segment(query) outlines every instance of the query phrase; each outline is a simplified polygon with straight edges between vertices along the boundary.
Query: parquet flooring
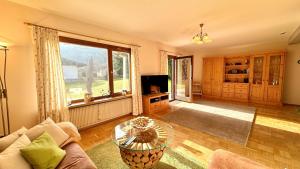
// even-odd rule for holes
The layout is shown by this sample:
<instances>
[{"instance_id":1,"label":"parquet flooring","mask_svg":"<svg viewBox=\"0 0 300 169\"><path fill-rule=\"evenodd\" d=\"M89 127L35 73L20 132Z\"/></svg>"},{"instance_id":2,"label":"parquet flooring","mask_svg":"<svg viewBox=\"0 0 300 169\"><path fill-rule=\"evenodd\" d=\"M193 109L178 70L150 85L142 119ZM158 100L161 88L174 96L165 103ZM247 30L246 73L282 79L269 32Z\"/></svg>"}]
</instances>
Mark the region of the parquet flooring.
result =
<instances>
[{"instance_id":1,"label":"parquet flooring","mask_svg":"<svg viewBox=\"0 0 300 169\"><path fill-rule=\"evenodd\" d=\"M171 147L179 150L184 149L192 153L203 162L208 163L213 151L217 149L224 149L241 155L261 163L272 168L282 168L295 169L300 168L300 107L286 105L281 107L264 106L260 105L250 104L251 106L255 106L257 110L255 119L248 142L246 146L240 145L222 138L214 136L187 128L176 124L171 124L174 128L174 138ZM111 140L111 133L113 128L119 123L133 118L133 116L129 115L128 116L113 120L82 131L80 132L82 137L80 144L84 149L88 149L94 146ZM153 115L149 115L153 118L158 118L162 115L175 109L175 107L171 106L169 110Z\"/></svg>"}]
</instances>

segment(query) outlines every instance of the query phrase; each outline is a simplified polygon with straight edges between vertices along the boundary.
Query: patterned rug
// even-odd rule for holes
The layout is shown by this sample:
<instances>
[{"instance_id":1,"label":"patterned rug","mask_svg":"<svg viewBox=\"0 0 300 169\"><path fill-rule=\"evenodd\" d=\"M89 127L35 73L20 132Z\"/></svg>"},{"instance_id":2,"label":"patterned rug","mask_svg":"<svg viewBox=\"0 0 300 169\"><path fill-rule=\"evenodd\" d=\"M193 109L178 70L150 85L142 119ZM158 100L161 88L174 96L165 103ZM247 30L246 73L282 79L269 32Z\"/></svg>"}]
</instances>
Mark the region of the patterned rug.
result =
<instances>
[{"instance_id":1,"label":"patterned rug","mask_svg":"<svg viewBox=\"0 0 300 169\"><path fill-rule=\"evenodd\" d=\"M240 105L215 101L199 101L195 103L190 103L178 101L175 101L170 103L173 105L171 106L175 108L174 111L168 113L162 116L165 121L173 123L203 132L204 132L230 140L243 145L247 144L249 134L251 130L255 115L256 109L255 107L250 107L246 105Z\"/></svg>"},{"instance_id":2,"label":"patterned rug","mask_svg":"<svg viewBox=\"0 0 300 169\"><path fill-rule=\"evenodd\" d=\"M108 142L103 144L100 144L86 151L86 152L99 169L128 169L129 167L123 162L119 153L119 148L111 141ZM201 162L189 152L188 151L180 150L167 149L162 158L158 164L154 169L206 169L207 167L206 165Z\"/></svg>"}]
</instances>

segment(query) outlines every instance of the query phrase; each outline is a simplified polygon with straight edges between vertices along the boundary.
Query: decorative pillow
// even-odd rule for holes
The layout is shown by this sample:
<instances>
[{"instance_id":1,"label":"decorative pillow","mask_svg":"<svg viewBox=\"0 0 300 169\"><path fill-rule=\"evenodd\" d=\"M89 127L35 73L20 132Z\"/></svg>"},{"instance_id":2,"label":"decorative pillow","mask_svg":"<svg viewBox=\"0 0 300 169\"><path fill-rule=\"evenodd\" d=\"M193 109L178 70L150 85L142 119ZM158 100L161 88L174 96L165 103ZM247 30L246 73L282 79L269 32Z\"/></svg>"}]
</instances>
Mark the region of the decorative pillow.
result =
<instances>
[{"instance_id":1,"label":"decorative pillow","mask_svg":"<svg viewBox=\"0 0 300 169\"><path fill-rule=\"evenodd\" d=\"M22 128L14 132L9 135L2 138L0 138L0 152L1 152L11 145L14 142L23 134L28 130L24 127L22 127Z\"/></svg>"},{"instance_id":2,"label":"decorative pillow","mask_svg":"<svg viewBox=\"0 0 300 169\"><path fill-rule=\"evenodd\" d=\"M56 167L64 157L66 153L66 152L57 146L53 138L46 132L43 133L43 134L34 140L33 140L31 144L30 144L24 148L20 149L22 156L32 165L34 169L55 169Z\"/></svg>"},{"instance_id":3,"label":"decorative pillow","mask_svg":"<svg viewBox=\"0 0 300 169\"><path fill-rule=\"evenodd\" d=\"M57 144L57 145L61 146L69 137L61 128L57 126L53 120L49 118L48 117L45 121L37 125L26 131L26 133L25 133L31 141L32 141L38 137L46 131L55 141Z\"/></svg>"},{"instance_id":4,"label":"decorative pillow","mask_svg":"<svg viewBox=\"0 0 300 169\"><path fill-rule=\"evenodd\" d=\"M31 169L31 167L29 163L23 158L20 152L20 149L30 144L31 143L29 139L26 135L23 135L20 137L12 144L0 154L0 169Z\"/></svg>"},{"instance_id":5,"label":"decorative pillow","mask_svg":"<svg viewBox=\"0 0 300 169\"><path fill-rule=\"evenodd\" d=\"M77 128L73 123L69 122L59 122L61 123L56 123L62 130L69 135L69 139L66 140L61 147L63 147L63 146L68 144L72 142L76 142L80 141L81 138L80 133L79 133Z\"/></svg>"}]
</instances>

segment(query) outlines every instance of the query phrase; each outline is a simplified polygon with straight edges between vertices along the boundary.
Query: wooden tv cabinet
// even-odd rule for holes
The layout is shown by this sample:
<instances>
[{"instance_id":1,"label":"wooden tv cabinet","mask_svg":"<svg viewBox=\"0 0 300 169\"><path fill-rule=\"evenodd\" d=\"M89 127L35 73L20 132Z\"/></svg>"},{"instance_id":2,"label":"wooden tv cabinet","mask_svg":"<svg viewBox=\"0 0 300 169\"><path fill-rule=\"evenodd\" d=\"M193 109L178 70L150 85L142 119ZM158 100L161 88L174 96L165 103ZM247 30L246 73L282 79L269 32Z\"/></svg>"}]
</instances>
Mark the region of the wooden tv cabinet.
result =
<instances>
[{"instance_id":1,"label":"wooden tv cabinet","mask_svg":"<svg viewBox=\"0 0 300 169\"><path fill-rule=\"evenodd\" d=\"M159 94L155 94L143 95L143 109L144 113L148 113L149 114L159 112L168 108L169 106L169 98L168 93L157 93Z\"/></svg>"}]
</instances>

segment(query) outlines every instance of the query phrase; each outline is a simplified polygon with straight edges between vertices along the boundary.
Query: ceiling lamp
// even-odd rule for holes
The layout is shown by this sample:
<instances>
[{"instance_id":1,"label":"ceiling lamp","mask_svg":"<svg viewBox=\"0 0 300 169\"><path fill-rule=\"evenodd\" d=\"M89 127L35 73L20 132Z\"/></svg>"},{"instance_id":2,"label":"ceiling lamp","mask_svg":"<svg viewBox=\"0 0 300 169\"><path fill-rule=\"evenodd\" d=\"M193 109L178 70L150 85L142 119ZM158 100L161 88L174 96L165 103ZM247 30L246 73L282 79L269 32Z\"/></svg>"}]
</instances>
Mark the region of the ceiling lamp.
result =
<instances>
[{"instance_id":1,"label":"ceiling lamp","mask_svg":"<svg viewBox=\"0 0 300 169\"><path fill-rule=\"evenodd\" d=\"M204 23L200 24L201 32L197 34L193 37L193 42L197 44L199 44L208 43L212 41L208 36L208 35L207 33L203 33L202 27L203 29L204 24L202 24Z\"/></svg>"}]
</instances>

